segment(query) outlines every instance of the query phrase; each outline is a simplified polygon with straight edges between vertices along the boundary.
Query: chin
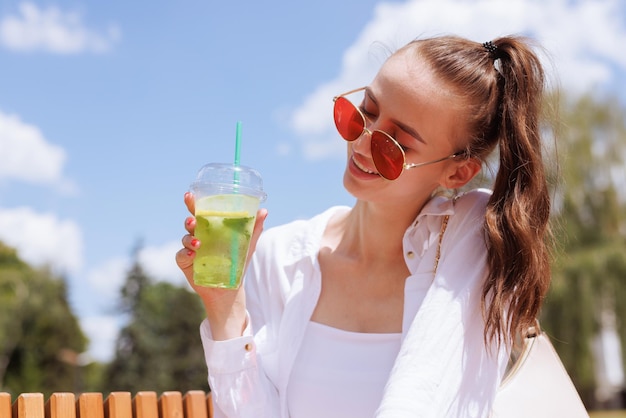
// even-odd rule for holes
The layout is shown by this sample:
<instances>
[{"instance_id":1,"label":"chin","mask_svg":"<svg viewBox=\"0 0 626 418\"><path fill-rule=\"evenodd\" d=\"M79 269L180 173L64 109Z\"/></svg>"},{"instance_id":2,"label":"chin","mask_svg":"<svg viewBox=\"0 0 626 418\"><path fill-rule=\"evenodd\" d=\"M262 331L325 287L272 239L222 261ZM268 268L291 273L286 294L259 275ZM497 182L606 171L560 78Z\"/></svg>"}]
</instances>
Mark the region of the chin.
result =
<instances>
[{"instance_id":1,"label":"chin","mask_svg":"<svg viewBox=\"0 0 626 418\"><path fill-rule=\"evenodd\" d=\"M370 200L366 195L371 195L372 192L377 193L368 182L359 181L359 179L354 177L347 168L344 173L343 180L343 184L344 188L350 195L356 199L365 200Z\"/></svg>"}]
</instances>

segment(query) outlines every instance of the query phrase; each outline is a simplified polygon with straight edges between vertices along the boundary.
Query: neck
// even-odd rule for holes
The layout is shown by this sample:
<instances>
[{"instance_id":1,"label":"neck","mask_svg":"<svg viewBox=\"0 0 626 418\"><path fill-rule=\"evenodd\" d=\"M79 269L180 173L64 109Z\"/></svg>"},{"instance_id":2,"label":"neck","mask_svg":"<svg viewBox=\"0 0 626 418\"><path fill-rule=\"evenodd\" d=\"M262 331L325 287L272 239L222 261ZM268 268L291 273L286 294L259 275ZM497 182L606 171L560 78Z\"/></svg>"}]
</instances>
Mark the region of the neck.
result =
<instances>
[{"instance_id":1,"label":"neck","mask_svg":"<svg viewBox=\"0 0 626 418\"><path fill-rule=\"evenodd\" d=\"M358 201L348 215L337 220L331 224L329 229L330 237L334 237L336 246L332 246L339 252L366 263L377 262L391 262L402 258L402 239L408 227L414 220L423 204L418 207L394 206L362 201Z\"/></svg>"}]
</instances>

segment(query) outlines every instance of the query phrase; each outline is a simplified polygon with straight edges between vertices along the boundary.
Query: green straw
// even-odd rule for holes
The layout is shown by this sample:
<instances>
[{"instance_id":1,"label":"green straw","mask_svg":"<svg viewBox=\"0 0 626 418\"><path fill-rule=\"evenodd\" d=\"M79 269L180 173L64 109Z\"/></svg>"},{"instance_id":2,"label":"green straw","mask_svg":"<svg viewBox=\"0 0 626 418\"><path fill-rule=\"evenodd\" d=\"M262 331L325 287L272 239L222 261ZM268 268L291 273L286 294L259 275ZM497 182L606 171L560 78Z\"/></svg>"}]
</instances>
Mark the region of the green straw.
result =
<instances>
[{"instance_id":1,"label":"green straw","mask_svg":"<svg viewBox=\"0 0 626 418\"><path fill-rule=\"evenodd\" d=\"M231 241L231 257L230 280L230 288L234 287L237 279L237 269L239 248L237 236L237 232L233 230L233 235ZM236 125L235 155L234 160L234 164L235 168L233 181L235 185L239 185L239 173L237 169L240 164L240 155L241 133L241 128L242 124L239 120ZM235 193L237 192L235 188Z\"/></svg>"},{"instance_id":2,"label":"green straw","mask_svg":"<svg viewBox=\"0 0 626 418\"><path fill-rule=\"evenodd\" d=\"M238 121L236 125L236 132L235 151L234 166L237 167L240 165L240 155L241 133L241 129L242 125L241 121ZM239 184L239 172L236 170L234 174L234 180L235 184Z\"/></svg>"}]
</instances>

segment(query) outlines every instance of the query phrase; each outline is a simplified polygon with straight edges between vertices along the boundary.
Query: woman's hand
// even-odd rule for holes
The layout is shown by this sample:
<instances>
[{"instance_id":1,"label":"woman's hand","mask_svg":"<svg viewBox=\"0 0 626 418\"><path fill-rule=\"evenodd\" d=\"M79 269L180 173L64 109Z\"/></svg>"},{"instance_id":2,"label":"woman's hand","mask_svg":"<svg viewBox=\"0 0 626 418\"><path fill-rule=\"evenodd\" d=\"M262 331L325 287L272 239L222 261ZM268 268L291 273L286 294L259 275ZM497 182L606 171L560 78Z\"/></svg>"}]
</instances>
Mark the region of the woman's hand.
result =
<instances>
[{"instance_id":1,"label":"woman's hand","mask_svg":"<svg viewBox=\"0 0 626 418\"><path fill-rule=\"evenodd\" d=\"M185 219L185 228L188 233L182 239L183 248L176 253L176 261L191 286L201 298L204 305L211 328L212 335L214 340L223 340L241 336L246 324L245 294L242 286L238 289L224 289L198 286L193 283L193 262L197 250L202 243L194 236L196 221L194 216L190 216ZM267 215L267 209L259 209L257 215L251 239L247 263L255 248L259 237L263 229L263 225ZM193 194L187 192L184 197L185 204L192 215L195 213L195 202Z\"/></svg>"}]
</instances>

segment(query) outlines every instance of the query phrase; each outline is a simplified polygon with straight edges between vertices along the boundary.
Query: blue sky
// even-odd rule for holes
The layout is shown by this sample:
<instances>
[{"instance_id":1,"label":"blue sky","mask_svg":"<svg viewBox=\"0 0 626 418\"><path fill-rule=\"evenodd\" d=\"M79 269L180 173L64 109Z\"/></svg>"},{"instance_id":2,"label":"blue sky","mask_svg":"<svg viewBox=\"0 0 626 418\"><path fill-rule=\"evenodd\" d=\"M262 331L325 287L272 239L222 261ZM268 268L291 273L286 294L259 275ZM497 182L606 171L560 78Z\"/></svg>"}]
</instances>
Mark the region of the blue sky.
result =
<instances>
[{"instance_id":1,"label":"blue sky","mask_svg":"<svg viewBox=\"0 0 626 418\"><path fill-rule=\"evenodd\" d=\"M92 342L87 357L108 360L120 319L115 313L116 299L133 249L140 240L143 246L140 256L147 271L157 279L185 283L174 262L187 214L181 198L200 167L206 163L233 160L236 121L243 123L241 163L258 169L264 178L269 214L266 227L313 215L331 205L353 203L342 187L345 145L334 131L331 117L332 95L367 84L388 53L413 38L444 33L459 34L481 42L512 32L536 37L548 50L551 79L573 94L614 92L626 104L626 5L620 0L575 1L559 0L417 0L385 2L358 0L211 2L198 0L137 2L41 1L0 1L0 240L18 249L21 258L34 265L48 265L68 279L71 302Z\"/></svg>"}]
</instances>

